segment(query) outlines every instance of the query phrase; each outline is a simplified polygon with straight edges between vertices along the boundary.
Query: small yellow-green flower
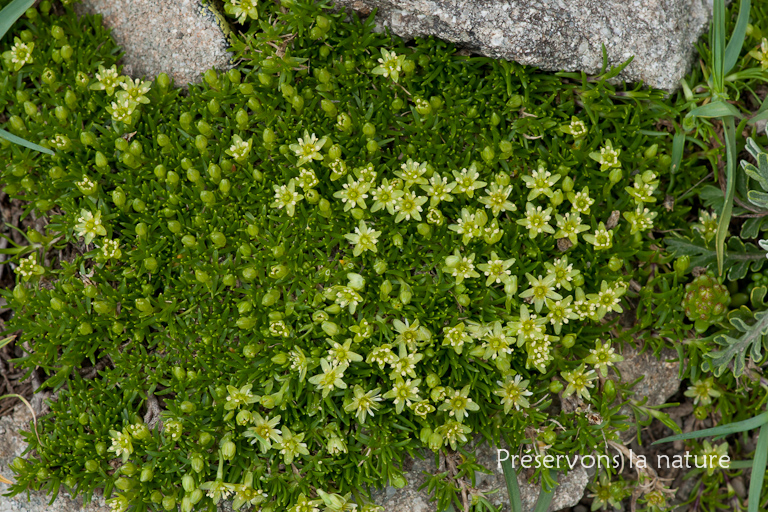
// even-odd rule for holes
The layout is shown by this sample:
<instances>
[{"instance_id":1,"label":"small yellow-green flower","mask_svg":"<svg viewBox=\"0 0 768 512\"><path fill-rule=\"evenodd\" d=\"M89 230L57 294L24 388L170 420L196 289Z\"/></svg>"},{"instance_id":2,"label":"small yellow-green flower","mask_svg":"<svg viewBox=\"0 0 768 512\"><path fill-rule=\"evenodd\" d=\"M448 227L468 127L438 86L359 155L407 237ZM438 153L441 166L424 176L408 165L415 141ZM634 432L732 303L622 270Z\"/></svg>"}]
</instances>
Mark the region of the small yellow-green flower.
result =
<instances>
[{"instance_id":1,"label":"small yellow-green flower","mask_svg":"<svg viewBox=\"0 0 768 512\"><path fill-rule=\"evenodd\" d=\"M252 148L252 139L244 140L237 134L233 134L230 147L224 152L234 158L237 162L241 163L245 161L248 157Z\"/></svg>"},{"instance_id":2,"label":"small yellow-green flower","mask_svg":"<svg viewBox=\"0 0 768 512\"><path fill-rule=\"evenodd\" d=\"M585 365L583 362L579 367L571 371L565 371L561 372L561 376L568 382L568 384L564 392L563 396L568 396L574 393L586 400L591 399L589 390L595 385L591 382L597 378L597 376L593 370L585 371Z\"/></svg>"},{"instance_id":3,"label":"small yellow-green flower","mask_svg":"<svg viewBox=\"0 0 768 512\"><path fill-rule=\"evenodd\" d=\"M500 259L496 253L497 252L492 251L490 257L486 263L476 265L483 272L486 277L486 286L490 286L493 284L506 283L510 281L511 275L511 271L508 269L516 262L515 258L512 258L505 260Z\"/></svg>"},{"instance_id":4,"label":"small yellow-green flower","mask_svg":"<svg viewBox=\"0 0 768 512\"><path fill-rule=\"evenodd\" d=\"M401 71L406 58L404 55L399 56L393 51L389 52L386 48L381 50L382 57L378 59L379 65L370 72L377 75L383 75L385 78L390 77L394 82L398 82L399 78L399 74Z\"/></svg>"},{"instance_id":5,"label":"small yellow-green flower","mask_svg":"<svg viewBox=\"0 0 768 512\"><path fill-rule=\"evenodd\" d=\"M34 42L24 43L18 37L14 37L14 44L11 48L10 52L10 61L13 67L14 71L18 71L26 64L34 62L32 54L34 49Z\"/></svg>"},{"instance_id":6,"label":"small yellow-green flower","mask_svg":"<svg viewBox=\"0 0 768 512\"><path fill-rule=\"evenodd\" d=\"M753 57L760 62L762 71L768 70L768 39L763 38L759 49L753 50L749 52L749 56Z\"/></svg>"},{"instance_id":7,"label":"small yellow-green flower","mask_svg":"<svg viewBox=\"0 0 768 512\"><path fill-rule=\"evenodd\" d=\"M274 193L274 200L270 206L274 208L285 209L287 214L291 217L293 217L295 213L295 205L305 197L296 191L295 180L291 179L288 184L279 185L273 185Z\"/></svg>"},{"instance_id":8,"label":"small yellow-green flower","mask_svg":"<svg viewBox=\"0 0 768 512\"><path fill-rule=\"evenodd\" d=\"M534 304L535 312L540 312L544 305L547 299L560 300L564 297L555 291L555 275L549 274L543 278L540 274L537 279L531 273L526 273L526 277L529 282L529 288L520 294L520 298L529 298Z\"/></svg>"},{"instance_id":9,"label":"small yellow-green flower","mask_svg":"<svg viewBox=\"0 0 768 512\"><path fill-rule=\"evenodd\" d=\"M348 364L341 364L333 367L326 359L320 359L322 373L309 378L309 382L316 385L318 390L323 392L323 398L327 397L330 392L336 389L346 389L347 385L343 380L344 371L348 368Z\"/></svg>"},{"instance_id":10,"label":"small yellow-green flower","mask_svg":"<svg viewBox=\"0 0 768 512\"><path fill-rule=\"evenodd\" d=\"M269 416L263 417L257 412L253 412L253 420L254 426L249 427L247 431L242 435L247 438L252 438L251 444L260 443L262 453L265 453L272 448L272 443L282 443L281 430L277 428L280 422L281 417L280 415L270 418Z\"/></svg>"},{"instance_id":11,"label":"small yellow-green flower","mask_svg":"<svg viewBox=\"0 0 768 512\"><path fill-rule=\"evenodd\" d=\"M459 390L455 390L446 396L445 401L439 408L440 411L448 411L450 417L455 417L457 421L461 422L468 413L470 411L475 411L479 410L479 406L468 395L471 387L468 385Z\"/></svg>"},{"instance_id":12,"label":"small yellow-green flower","mask_svg":"<svg viewBox=\"0 0 768 512\"><path fill-rule=\"evenodd\" d=\"M589 356L586 357L584 361L589 364L593 365L596 370L604 377L607 377L607 371L609 366L613 366L617 362L623 361L625 359L620 355L615 353L615 351L611 346L610 342L602 344L601 340L597 340L595 348L591 350Z\"/></svg>"},{"instance_id":13,"label":"small yellow-green flower","mask_svg":"<svg viewBox=\"0 0 768 512\"><path fill-rule=\"evenodd\" d=\"M283 457L285 464L291 464L295 458L301 455L309 455L306 443L302 442L305 436L304 432L295 434L285 426L282 432L282 442L277 443L277 447Z\"/></svg>"},{"instance_id":14,"label":"small yellow-green flower","mask_svg":"<svg viewBox=\"0 0 768 512\"><path fill-rule=\"evenodd\" d=\"M392 399L398 414L402 413L405 406L410 406L412 402L420 400L418 387L421 382L421 379L417 379L413 380L409 379L406 381L400 378L396 380L392 389L383 395L383 398Z\"/></svg>"},{"instance_id":15,"label":"small yellow-green flower","mask_svg":"<svg viewBox=\"0 0 768 512\"><path fill-rule=\"evenodd\" d=\"M594 200L589 195L589 191L588 187L584 187L581 192L569 192L567 196L572 205L573 209L582 214L589 214L591 205L594 204Z\"/></svg>"},{"instance_id":16,"label":"small yellow-green flower","mask_svg":"<svg viewBox=\"0 0 768 512\"><path fill-rule=\"evenodd\" d=\"M327 141L327 137L323 137L318 139L314 133L310 135L308 131L305 129L303 138L299 137L297 143L289 145L289 149L293 151L298 158L296 165L300 167L305 164L314 160L322 160L323 156L319 153Z\"/></svg>"},{"instance_id":17,"label":"small yellow-green flower","mask_svg":"<svg viewBox=\"0 0 768 512\"><path fill-rule=\"evenodd\" d=\"M712 399L721 396L721 392L716 389L713 377L711 377L704 379L699 379L685 391L684 395L694 399L694 404L705 406L712 403Z\"/></svg>"},{"instance_id":18,"label":"small yellow-green flower","mask_svg":"<svg viewBox=\"0 0 768 512\"><path fill-rule=\"evenodd\" d=\"M533 393L527 390L529 380L522 380L522 377L518 374L513 379L510 375L504 382L497 381L498 389L493 393L502 398L501 403L504 407L505 414L509 413L513 407L519 411L521 407L526 408L530 406L527 396L532 396Z\"/></svg>"},{"instance_id":19,"label":"small yellow-green flower","mask_svg":"<svg viewBox=\"0 0 768 512\"><path fill-rule=\"evenodd\" d=\"M355 228L354 233L345 234L344 237L354 246L353 253L356 258L365 251L377 252L377 247L376 247L381 231L375 231L367 226L364 220L360 220L359 226Z\"/></svg>"},{"instance_id":20,"label":"small yellow-green flower","mask_svg":"<svg viewBox=\"0 0 768 512\"><path fill-rule=\"evenodd\" d=\"M115 88L119 86L122 81L122 77L119 76L115 65L107 69L100 65L98 67L99 71L95 75L97 82L89 87L92 90L105 90L109 96L114 95Z\"/></svg>"},{"instance_id":21,"label":"small yellow-green flower","mask_svg":"<svg viewBox=\"0 0 768 512\"><path fill-rule=\"evenodd\" d=\"M37 263L37 253L33 253L28 257L21 260L15 270L15 272L21 276L24 281L28 281L32 277L44 274L46 269Z\"/></svg>"},{"instance_id":22,"label":"small yellow-green flower","mask_svg":"<svg viewBox=\"0 0 768 512\"><path fill-rule=\"evenodd\" d=\"M483 181L479 180L479 173L475 164L473 163L468 169L464 168L460 171L453 171L456 184L452 192L456 194L463 193L472 198L475 190L485 187L487 183Z\"/></svg>"},{"instance_id":23,"label":"small yellow-green flower","mask_svg":"<svg viewBox=\"0 0 768 512\"><path fill-rule=\"evenodd\" d=\"M360 385L356 385L353 391L353 396L350 400L344 407L345 411L349 413L354 413L360 423L364 424L368 416L373 417L376 410L380 407L379 403L382 399L379 394L381 388L376 388L366 392Z\"/></svg>"},{"instance_id":24,"label":"small yellow-green flower","mask_svg":"<svg viewBox=\"0 0 768 512\"><path fill-rule=\"evenodd\" d=\"M603 171L613 168L620 168L621 164L619 160L620 149L614 149L611 140L607 140L604 146L601 148L599 152L592 152L589 156L600 164L600 170Z\"/></svg>"},{"instance_id":25,"label":"small yellow-green flower","mask_svg":"<svg viewBox=\"0 0 768 512\"><path fill-rule=\"evenodd\" d=\"M552 207L543 210L541 206L535 206L530 202L526 204L526 217L523 219L519 219L515 222L529 230L529 238L533 239L543 232L553 234L556 233L549 223L551 217Z\"/></svg>"},{"instance_id":26,"label":"small yellow-green flower","mask_svg":"<svg viewBox=\"0 0 768 512\"><path fill-rule=\"evenodd\" d=\"M607 229L602 221L598 227L593 234L589 234L583 235L584 240L592 244L596 250L606 250L611 248L613 240L612 237L612 231Z\"/></svg>"},{"instance_id":27,"label":"small yellow-green flower","mask_svg":"<svg viewBox=\"0 0 768 512\"><path fill-rule=\"evenodd\" d=\"M237 18L238 22L242 25L249 18L254 20L258 19L257 0L228 0L224 5L225 12Z\"/></svg>"},{"instance_id":28,"label":"small yellow-green flower","mask_svg":"<svg viewBox=\"0 0 768 512\"><path fill-rule=\"evenodd\" d=\"M531 176L524 175L522 178L526 185L531 190L528 195L527 200L531 201L542 194L550 198L553 196L553 192L551 188L560 178L560 174L554 175L549 171L540 163L538 169L534 171Z\"/></svg>"},{"instance_id":29,"label":"small yellow-green flower","mask_svg":"<svg viewBox=\"0 0 768 512\"><path fill-rule=\"evenodd\" d=\"M78 236L83 236L85 239L85 245L90 244L96 236L106 236L107 232L101 221L101 211L98 209L95 215L88 210L82 209L76 225L74 229Z\"/></svg>"},{"instance_id":30,"label":"small yellow-green flower","mask_svg":"<svg viewBox=\"0 0 768 512\"><path fill-rule=\"evenodd\" d=\"M365 201L368 197L368 193L371 183L363 180L353 180L352 176L347 176L348 182L342 185L342 189L334 193L333 196L341 200L344 206L344 211L348 211L355 207L363 209L367 208Z\"/></svg>"}]
</instances>

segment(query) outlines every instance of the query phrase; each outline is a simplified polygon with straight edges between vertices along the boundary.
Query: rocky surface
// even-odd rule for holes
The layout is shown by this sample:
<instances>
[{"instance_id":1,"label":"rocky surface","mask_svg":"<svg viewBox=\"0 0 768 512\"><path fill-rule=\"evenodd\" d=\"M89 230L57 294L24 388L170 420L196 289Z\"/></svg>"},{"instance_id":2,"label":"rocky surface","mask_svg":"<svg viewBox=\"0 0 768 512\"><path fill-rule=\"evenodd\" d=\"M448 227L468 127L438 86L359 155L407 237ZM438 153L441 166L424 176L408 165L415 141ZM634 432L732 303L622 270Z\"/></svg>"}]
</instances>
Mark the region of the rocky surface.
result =
<instances>
[{"instance_id":1,"label":"rocky surface","mask_svg":"<svg viewBox=\"0 0 768 512\"><path fill-rule=\"evenodd\" d=\"M202 73L211 68L223 69L230 67L230 57L227 51L226 25L220 16L199 0L84 0L78 8L81 12L100 13L106 26L112 29L112 36L125 52L122 61L125 73L135 77L145 77L152 79L161 72L166 72L174 79L176 84L183 86L191 82L199 82Z\"/></svg>"},{"instance_id":2,"label":"rocky surface","mask_svg":"<svg viewBox=\"0 0 768 512\"><path fill-rule=\"evenodd\" d=\"M337 5L354 9L366 15L376 8L378 21L403 38L433 35L489 57L502 58L550 70L583 71L592 74L600 72L602 61L602 44L606 48L609 64L615 66L634 56L634 60L618 77L628 81L642 81L651 86L669 90L675 89L690 67L694 51L694 44L707 25L711 11L711 0L504 0L498 1L476 0L337 0Z\"/></svg>"},{"instance_id":3,"label":"rocky surface","mask_svg":"<svg viewBox=\"0 0 768 512\"><path fill-rule=\"evenodd\" d=\"M402 490L391 487L375 491L373 495L376 504L383 506L386 512L437 512L436 502L430 502L429 497L425 490L419 491L418 488L426 481L422 471L436 472L434 456L429 452L424 459L413 459L405 464L412 465L405 475L408 484ZM483 443L464 448L476 455L478 463L490 471L490 474L476 473L476 485L475 490L483 495L495 506L506 505L505 511L509 511L509 498L503 472L498 466L496 449ZM588 483L588 473L578 464L567 476L561 476L549 510L554 511L578 504ZM525 474L521 473L518 477L524 511L529 512L533 510L540 491L539 483L529 484ZM471 497L472 490L467 495Z\"/></svg>"},{"instance_id":4,"label":"rocky surface","mask_svg":"<svg viewBox=\"0 0 768 512\"><path fill-rule=\"evenodd\" d=\"M644 397L649 397L645 405L652 406L663 404L678 391L681 384L679 376L680 363L675 361L678 357L677 351L670 349L664 349L656 358L650 350L640 353L629 346L623 351L624 360L616 364L624 382L632 382L641 377L643 378L633 389L636 401L642 401ZM635 429L630 429L622 434L624 441L632 439L636 433ZM625 406L619 413L633 419L633 414L629 406Z\"/></svg>"},{"instance_id":5,"label":"rocky surface","mask_svg":"<svg viewBox=\"0 0 768 512\"><path fill-rule=\"evenodd\" d=\"M0 482L0 512L109 512L110 508L105 503L103 497L95 495L90 504L84 506L81 496L72 500L68 493L62 489L57 500L53 504L49 504L50 497L43 492L30 492L28 501L26 493L12 497L2 496L10 486ZM18 432L29 429L32 416L29 410L21 404L14 409L13 414L0 418L0 475L12 480L13 473L8 465L27 448Z\"/></svg>"}]
</instances>

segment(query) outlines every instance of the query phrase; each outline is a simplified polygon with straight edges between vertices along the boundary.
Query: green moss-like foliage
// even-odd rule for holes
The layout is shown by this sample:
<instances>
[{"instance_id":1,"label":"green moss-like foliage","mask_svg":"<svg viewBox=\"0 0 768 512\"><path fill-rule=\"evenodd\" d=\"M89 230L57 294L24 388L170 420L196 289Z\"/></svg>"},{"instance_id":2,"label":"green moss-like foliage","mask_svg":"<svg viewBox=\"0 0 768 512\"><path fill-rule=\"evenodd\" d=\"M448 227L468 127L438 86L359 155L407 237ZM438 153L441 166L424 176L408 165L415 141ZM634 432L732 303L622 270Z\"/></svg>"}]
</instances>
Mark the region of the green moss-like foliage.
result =
<instances>
[{"instance_id":1,"label":"green moss-like foliage","mask_svg":"<svg viewBox=\"0 0 768 512\"><path fill-rule=\"evenodd\" d=\"M163 74L153 83L122 78L115 64L119 51L93 18L34 11L6 38L0 101L11 131L55 150L53 158L4 142L0 152L4 190L50 218L46 233L29 233L37 250L19 263L17 288L4 294L16 312L9 328L22 330L31 350L18 364L42 369L58 395L36 436L27 435L34 457L14 464L17 481L11 492L40 487L56 494L61 485L86 496L104 487L115 510L204 509L224 496L267 510L312 510L310 503L336 511L363 504L367 487L402 483L401 458L421 446L443 453L461 449L475 434L516 446L544 441L553 455L600 450L627 422L617 417L616 386L601 394L626 334L615 320L639 295L629 284L650 274L645 262L657 260L652 231L676 226L678 215L663 208L659 184L669 172L668 140L655 124L666 112L655 91L621 89L575 74L551 75L503 61L458 55L450 45L428 38L410 46L314 3L283 3L283 10L265 6L255 21L232 11L244 25L234 48L241 59L237 70L205 73L205 83L182 95ZM455 497L454 474L436 477L431 485L443 507ZM72 241L82 250L72 261L58 261L48 249ZM576 400L577 412L549 407L558 395ZM13 62L24 42L34 43L31 60ZM460 468L471 474L476 468L469 453Z\"/></svg>"}]
</instances>

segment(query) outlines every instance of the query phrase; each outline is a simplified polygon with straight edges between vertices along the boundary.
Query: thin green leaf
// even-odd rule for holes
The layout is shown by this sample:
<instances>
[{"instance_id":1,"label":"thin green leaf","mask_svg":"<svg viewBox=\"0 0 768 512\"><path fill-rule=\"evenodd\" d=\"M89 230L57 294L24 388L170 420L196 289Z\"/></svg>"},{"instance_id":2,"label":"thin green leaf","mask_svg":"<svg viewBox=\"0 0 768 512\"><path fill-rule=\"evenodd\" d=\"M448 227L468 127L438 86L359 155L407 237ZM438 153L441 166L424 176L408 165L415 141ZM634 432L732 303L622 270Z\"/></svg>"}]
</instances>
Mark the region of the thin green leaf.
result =
<instances>
[{"instance_id":1,"label":"thin green leaf","mask_svg":"<svg viewBox=\"0 0 768 512\"><path fill-rule=\"evenodd\" d=\"M521 495L517 480L517 473L514 469L509 459L501 462L502 467L510 500L510 505L512 512L523 512L523 509Z\"/></svg>"},{"instance_id":2,"label":"thin green leaf","mask_svg":"<svg viewBox=\"0 0 768 512\"><path fill-rule=\"evenodd\" d=\"M739 12L736 25L726 48L724 59L724 73L727 74L736 64L739 58L743 45L749 20L749 16L751 7L751 0L740 0Z\"/></svg>"},{"instance_id":3,"label":"thin green leaf","mask_svg":"<svg viewBox=\"0 0 768 512\"><path fill-rule=\"evenodd\" d=\"M25 140L10 133L5 130L0 129L0 137L4 138L11 142L36 151L51 155L55 155L51 150Z\"/></svg>"},{"instance_id":4,"label":"thin green leaf","mask_svg":"<svg viewBox=\"0 0 768 512\"><path fill-rule=\"evenodd\" d=\"M754 457L753 468L750 484L748 498L748 512L758 512L759 510L762 487L768 461L768 422L762 426L760 430Z\"/></svg>"},{"instance_id":5,"label":"thin green leaf","mask_svg":"<svg viewBox=\"0 0 768 512\"><path fill-rule=\"evenodd\" d=\"M0 339L0 349L7 345L16 338L14 337L16 336L12 336L2 339Z\"/></svg>"},{"instance_id":6,"label":"thin green leaf","mask_svg":"<svg viewBox=\"0 0 768 512\"><path fill-rule=\"evenodd\" d=\"M4 36L15 22L35 3L35 0L14 0L0 11L0 39Z\"/></svg>"},{"instance_id":7,"label":"thin green leaf","mask_svg":"<svg viewBox=\"0 0 768 512\"><path fill-rule=\"evenodd\" d=\"M724 92L724 67L725 45L725 0L714 0L713 11L713 17L711 33L712 76L714 93L721 94Z\"/></svg>"},{"instance_id":8,"label":"thin green leaf","mask_svg":"<svg viewBox=\"0 0 768 512\"><path fill-rule=\"evenodd\" d=\"M688 113L686 117L716 118L729 116L742 117L741 113L735 106L723 101L715 101L695 108Z\"/></svg>"},{"instance_id":9,"label":"thin green leaf","mask_svg":"<svg viewBox=\"0 0 768 512\"><path fill-rule=\"evenodd\" d=\"M752 468L753 464L753 460L745 460L741 461L733 461L729 463L728 469L748 469Z\"/></svg>"},{"instance_id":10,"label":"thin green leaf","mask_svg":"<svg viewBox=\"0 0 768 512\"><path fill-rule=\"evenodd\" d=\"M693 439L713 436L724 436L757 428L768 424L768 412L764 412L759 415L749 419L721 426L671 436L655 441L652 445L681 440Z\"/></svg>"},{"instance_id":11,"label":"thin green leaf","mask_svg":"<svg viewBox=\"0 0 768 512\"><path fill-rule=\"evenodd\" d=\"M670 171L674 175L679 168L682 160L684 150L685 140L685 134L682 132L678 132L674 135L673 142L672 157L672 161Z\"/></svg>"},{"instance_id":12,"label":"thin green leaf","mask_svg":"<svg viewBox=\"0 0 768 512\"><path fill-rule=\"evenodd\" d=\"M537 500L536 504L534 508L534 512L548 512L551 503L554 496L554 488L548 491L542 487L542 489Z\"/></svg>"},{"instance_id":13,"label":"thin green leaf","mask_svg":"<svg viewBox=\"0 0 768 512\"><path fill-rule=\"evenodd\" d=\"M728 116L723 121L723 125L725 129L726 153L726 185L725 202L720 217L716 234L716 245L719 275L723 275L723 269L725 246L725 239L727 236L731 217L735 191L735 170L736 152L735 148L736 140L735 129L733 117Z\"/></svg>"}]
</instances>

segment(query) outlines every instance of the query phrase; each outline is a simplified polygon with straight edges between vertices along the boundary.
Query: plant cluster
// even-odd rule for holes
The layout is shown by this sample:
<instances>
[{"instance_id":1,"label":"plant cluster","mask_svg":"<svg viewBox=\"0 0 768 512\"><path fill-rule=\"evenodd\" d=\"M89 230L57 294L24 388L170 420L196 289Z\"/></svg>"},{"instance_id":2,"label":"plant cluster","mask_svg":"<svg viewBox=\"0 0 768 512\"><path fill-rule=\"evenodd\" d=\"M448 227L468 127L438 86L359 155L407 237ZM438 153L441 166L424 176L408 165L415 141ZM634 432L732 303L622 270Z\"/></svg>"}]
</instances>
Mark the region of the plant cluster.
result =
<instances>
[{"instance_id":1,"label":"plant cluster","mask_svg":"<svg viewBox=\"0 0 768 512\"><path fill-rule=\"evenodd\" d=\"M203 510L226 498L264 511L373 510L366 497L371 486L404 485L401 458L425 447L439 455L461 450L473 437L560 454L600 452L629 423L618 414L626 388L612 371L622 344L643 329L685 330L682 301L687 265L677 264L659 248L658 233L685 227L688 208L667 208L672 187L691 188L707 170L678 159L658 120L679 113L655 91L609 85L617 69L592 79L576 73L546 74L510 62L457 55L450 44L426 38L411 45L373 30L373 19L360 21L312 2L286 1L279 7L242 0L225 2L225 11L241 30L232 43L239 65L227 72L206 71L203 83L181 93L164 74L152 82L125 77L116 62L120 52L94 17L77 18L69 7L41 2L6 36L0 78L0 102L11 134L39 143L50 155L0 139L4 192L28 202L28 212L49 217L46 233L28 232L33 251L17 249L17 286L4 294L15 314L9 328L20 331L31 350L14 364L46 372L45 386L59 392L49 413L27 437L33 457L16 460L14 493L43 488L55 495L61 486L86 497L103 487L113 510ZM429 481L441 507L462 503L454 475L442 474ZM81 248L74 260L57 260L51 249L63 240ZM472 476L477 466L467 451L459 472ZM569 409L552 405L567 399L577 404ZM658 412L635 404L634 409L658 416Z\"/></svg>"}]
</instances>

